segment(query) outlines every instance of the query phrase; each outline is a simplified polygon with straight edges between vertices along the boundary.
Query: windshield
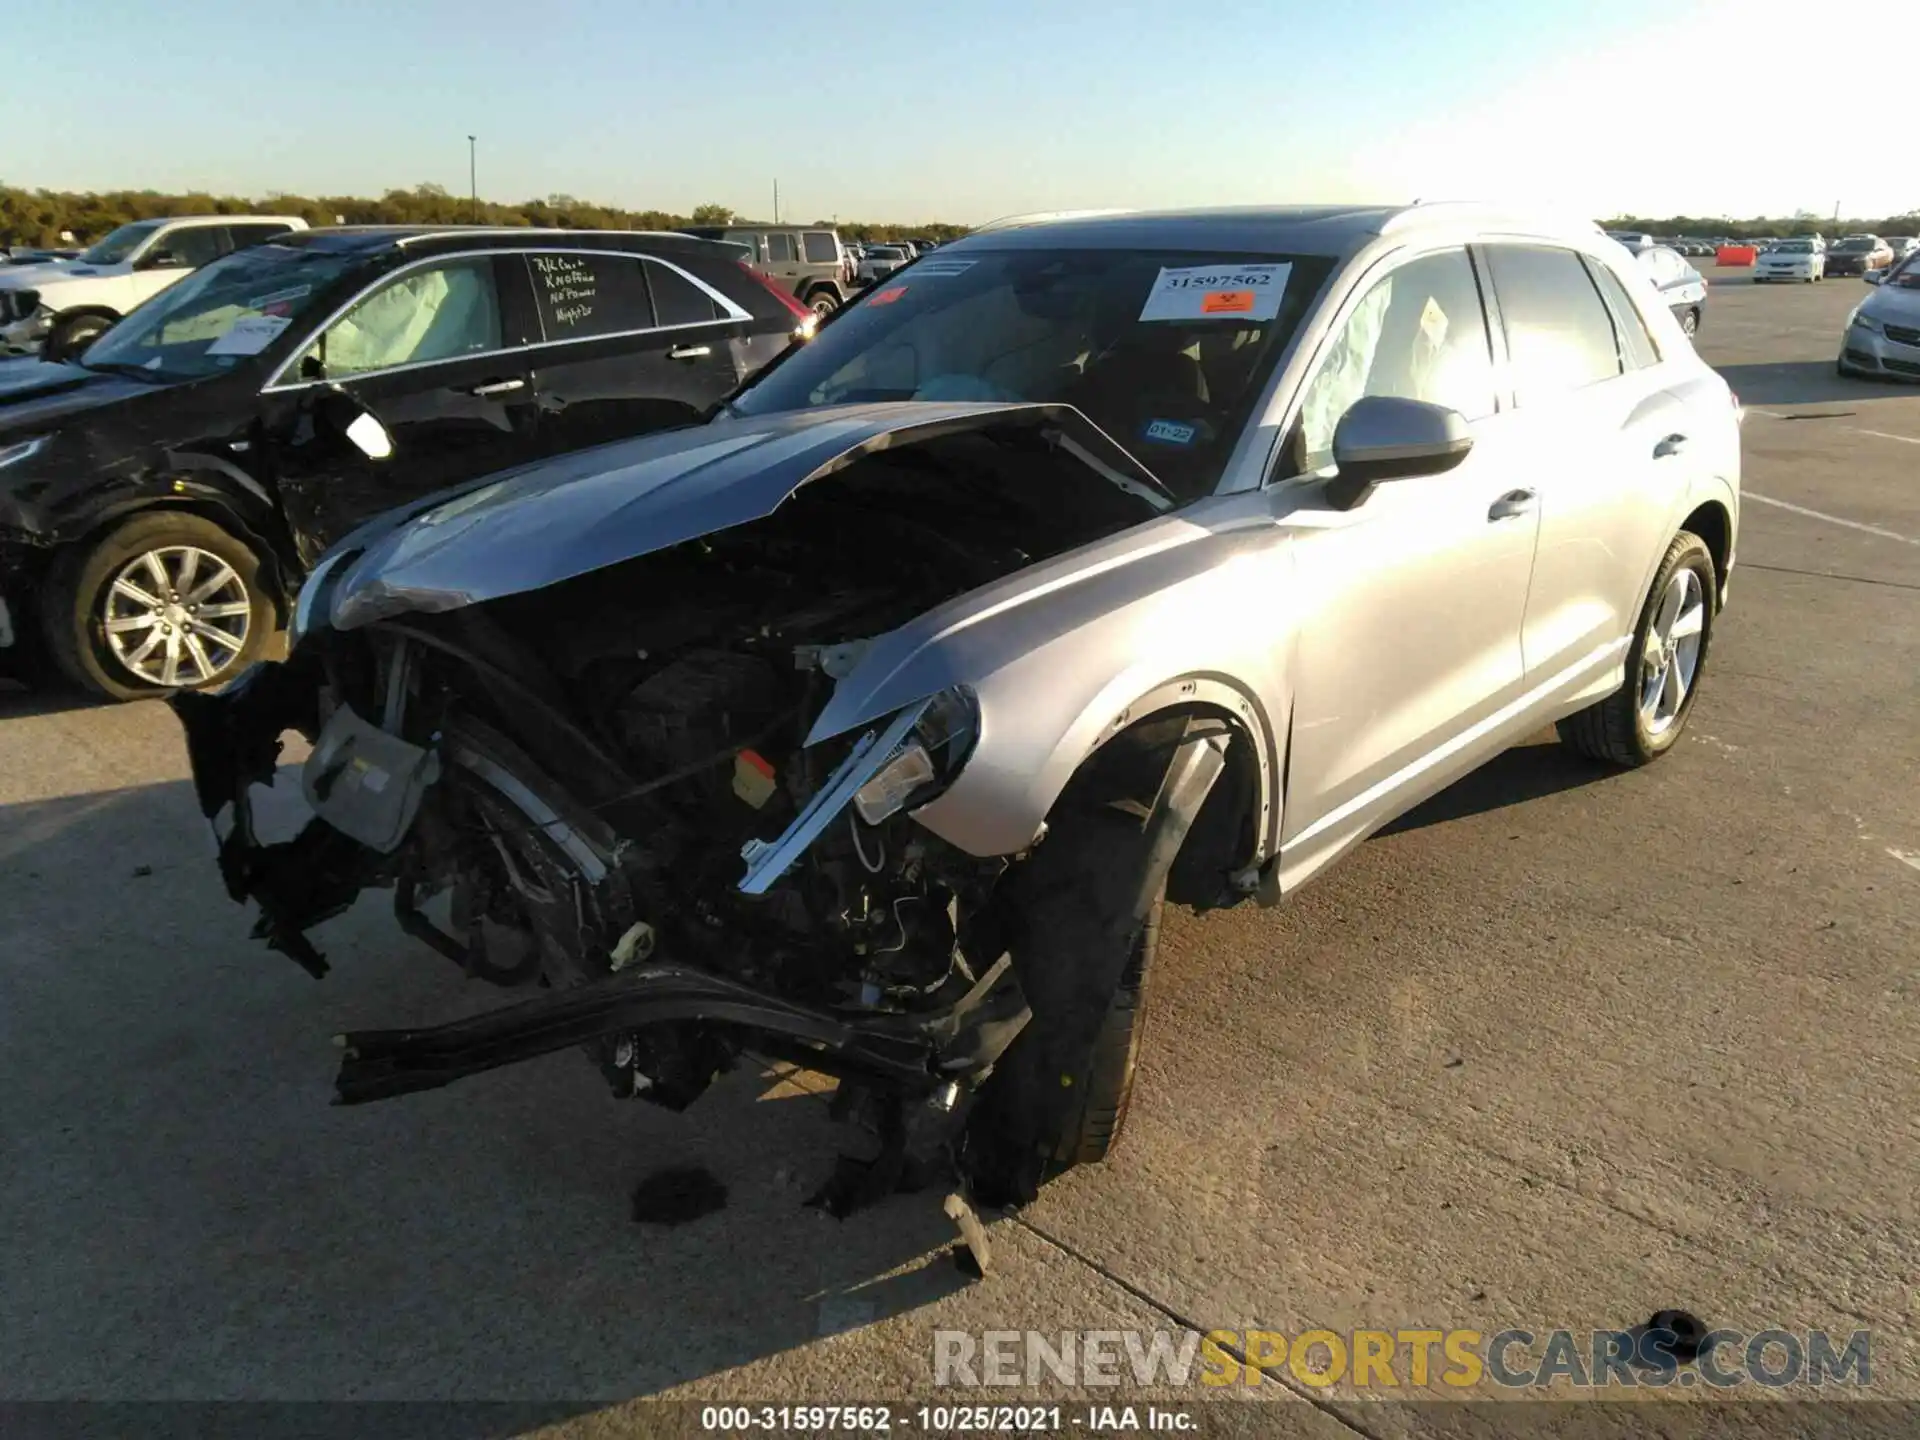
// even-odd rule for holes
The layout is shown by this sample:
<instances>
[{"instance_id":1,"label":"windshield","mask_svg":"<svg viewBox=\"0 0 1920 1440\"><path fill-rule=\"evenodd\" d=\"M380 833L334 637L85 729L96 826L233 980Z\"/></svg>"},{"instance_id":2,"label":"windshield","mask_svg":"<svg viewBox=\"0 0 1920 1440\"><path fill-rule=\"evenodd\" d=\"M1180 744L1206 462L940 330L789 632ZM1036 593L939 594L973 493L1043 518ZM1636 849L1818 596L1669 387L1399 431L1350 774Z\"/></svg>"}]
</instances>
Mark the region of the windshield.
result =
<instances>
[{"instance_id":1,"label":"windshield","mask_svg":"<svg viewBox=\"0 0 1920 1440\"><path fill-rule=\"evenodd\" d=\"M1793 241L1791 242L1783 242L1771 248L1777 253L1792 254L1809 254L1813 252L1812 241Z\"/></svg>"},{"instance_id":2,"label":"windshield","mask_svg":"<svg viewBox=\"0 0 1920 1440\"><path fill-rule=\"evenodd\" d=\"M912 400L1061 403L1074 405L1145 463L1182 500L1210 494L1275 363L1332 263L1324 258L1140 251L974 250L920 261L837 316L811 343L793 348L732 403L736 414L761 414L822 406Z\"/></svg>"},{"instance_id":3,"label":"windshield","mask_svg":"<svg viewBox=\"0 0 1920 1440\"><path fill-rule=\"evenodd\" d=\"M82 361L90 368L124 368L147 373L159 380L197 379L224 373L267 348L281 332L308 314L334 281L359 262L356 256L301 247L266 244L237 252L203 268L135 310L87 350Z\"/></svg>"},{"instance_id":4,"label":"windshield","mask_svg":"<svg viewBox=\"0 0 1920 1440\"><path fill-rule=\"evenodd\" d=\"M1871 251L1875 246L1875 242L1869 239L1850 238L1841 241L1834 247L1837 251L1852 252L1864 252Z\"/></svg>"},{"instance_id":5,"label":"windshield","mask_svg":"<svg viewBox=\"0 0 1920 1440\"><path fill-rule=\"evenodd\" d=\"M904 259L904 252L896 247L879 246L872 249L869 254L875 258L886 259Z\"/></svg>"},{"instance_id":6,"label":"windshield","mask_svg":"<svg viewBox=\"0 0 1920 1440\"><path fill-rule=\"evenodd\" d=\"M86 263L98 265L111 265L123 262L164 222L156 220L129 223L118 227L82 254L80 259Z\"/></svg>"}]
</instances>

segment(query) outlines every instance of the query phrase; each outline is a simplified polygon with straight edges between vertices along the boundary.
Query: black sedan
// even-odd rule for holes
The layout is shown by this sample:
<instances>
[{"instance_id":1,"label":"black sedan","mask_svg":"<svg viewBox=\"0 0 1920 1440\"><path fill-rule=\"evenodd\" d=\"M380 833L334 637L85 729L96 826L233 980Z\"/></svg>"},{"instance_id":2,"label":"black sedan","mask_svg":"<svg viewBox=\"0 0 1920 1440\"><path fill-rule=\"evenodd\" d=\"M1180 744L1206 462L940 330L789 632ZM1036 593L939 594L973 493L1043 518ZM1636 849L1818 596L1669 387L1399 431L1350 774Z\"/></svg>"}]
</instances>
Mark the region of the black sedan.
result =
<instances>
[{"instance_id":1,"label":"black sedan","mask_svg":"<svg viewBox=\"0 0 1920 1440\"><path fill-rule=\"evenodd\" d=\"M137 308L71 363L12 362L0 367L0 648L20 641L32 613L55 661L78 683L118 699L220 683L251 660L283 619L307 568L336 538L396 504L524 462L698 420L813 323L813 317L738 262L730 248L698 239L608 232L387 229L309 231L224 257Z\"/></svg>"}]
</instances>

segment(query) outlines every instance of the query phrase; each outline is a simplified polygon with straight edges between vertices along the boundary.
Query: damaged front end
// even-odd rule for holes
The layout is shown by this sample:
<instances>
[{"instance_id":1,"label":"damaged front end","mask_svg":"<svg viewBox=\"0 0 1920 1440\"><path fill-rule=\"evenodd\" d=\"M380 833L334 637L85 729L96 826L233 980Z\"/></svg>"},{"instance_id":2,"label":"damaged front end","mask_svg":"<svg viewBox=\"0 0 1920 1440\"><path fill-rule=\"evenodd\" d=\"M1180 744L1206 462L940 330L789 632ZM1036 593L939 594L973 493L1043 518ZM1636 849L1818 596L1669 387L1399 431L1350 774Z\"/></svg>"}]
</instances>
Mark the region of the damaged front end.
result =
<instances>
[{"instance_id":1,"label":"damaged front end","mask_svg":"<svg viewBox=\"0 0 1920 1440\"><path fill-rule=\"evenodd\" d=\"M561 545L544 565L518 552L511 584L476 551L460 604L408 577L406 560L453 575L444 529L486 507L462 499L343 549L310 580L288 661L255 667L224 694L177 696L201 808L214 823L228 893L259 908L255 934L319 977L327 965L307 932L372 888L390 888L398 924L474 978L540 992L516 1005L439 1027L346 1034L336 1102L351 1104L408 1093L566 1048L583 1048L618 1095L683 1108L746 1051L840 1077L844 1096L871 1101L883 1151L825 1198L841 1212L887 1191L910 1163L954 1140L974 1096L1031 1017L1008 957L998 893L1009 859L968 854L914 823L909 812L942 793L973 755L981 725L970 689L957 682L828 739L809 733L868 642L948 599L1164 509L1125 468L1050 428L1059 416L983 410L921 427L909 446L894 415L810 451L791 427L761 438L810 468L766 488L771 501L713 531L686 502L692 442L656 437L608 516L561 513L570 501L529 483L516 515L484 514L468 534L552 538L577 522L626 557L585 566ZM272 781L285 731L312 742L300 781L313 816L292 840L263 844L255 830L251 790ZM617 521L638 536L622 547L604 532ZM733 445L728 464L764 481Z\"/></svg>"}]
</instances>

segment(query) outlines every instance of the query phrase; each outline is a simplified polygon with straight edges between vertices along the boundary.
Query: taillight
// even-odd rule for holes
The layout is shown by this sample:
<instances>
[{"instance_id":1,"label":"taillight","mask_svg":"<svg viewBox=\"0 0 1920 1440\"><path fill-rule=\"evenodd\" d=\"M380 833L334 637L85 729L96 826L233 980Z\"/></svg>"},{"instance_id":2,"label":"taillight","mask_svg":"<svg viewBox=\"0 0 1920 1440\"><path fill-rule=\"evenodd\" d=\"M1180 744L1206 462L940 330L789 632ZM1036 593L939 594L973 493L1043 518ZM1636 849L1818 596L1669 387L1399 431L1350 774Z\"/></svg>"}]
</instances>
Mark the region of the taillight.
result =
<instances>
[{"instance_id":1,"label":"taillight","mask_svg":"<svg viewBox=\"0 0 1920 1440\"><path fill-rule=\"evenodd\" d=\"M810 339L817 325L819 317L814 312L745 261L739 261L740 267L783 305L795 319L794 336L801 339Z\"/></svg>"}]
</instances>

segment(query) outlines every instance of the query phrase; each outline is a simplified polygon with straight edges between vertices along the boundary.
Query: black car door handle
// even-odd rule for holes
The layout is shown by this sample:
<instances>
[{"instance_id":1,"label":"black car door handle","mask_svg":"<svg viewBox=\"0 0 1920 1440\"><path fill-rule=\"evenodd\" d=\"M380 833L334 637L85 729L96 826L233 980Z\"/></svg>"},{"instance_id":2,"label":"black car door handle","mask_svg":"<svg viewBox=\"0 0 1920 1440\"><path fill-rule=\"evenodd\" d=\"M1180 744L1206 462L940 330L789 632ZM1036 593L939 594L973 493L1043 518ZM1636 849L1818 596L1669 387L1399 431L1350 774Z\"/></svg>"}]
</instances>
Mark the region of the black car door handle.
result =
<instances>
[{"instance_id":1,"label":"black car door handle","mask_svg":"<svg viewBox=\"0 0 1920 1440\"><path fill-rule=\"evenodd\" d=\"M1517 489L1508 492L1496 499L1490 507L1487 516L1488 522L1495 522L1529 513L1536 507L1537 495L1533 489Z\"/></svg>"},{"instance_id":2,"label":"black car door handle","mask_svg":"<svg viewBox=\"0 0 1920 1440\"><path fill-rule=\"evenodd\" d=\"M467 393L476 397L484 397L514 392L524 387L525 381L521 378L508 378L478 384L470 388Z\"/></svg>"},{"instance_id":3,"label":"black car door handle","mask_svg":"<svg viewBox=\"0 0 1920 1440\"><path fill-rule=\"evenodd\" d=\"M711 347L706 344L677 346L668 350L667 354L668 358L679 360L690 360L705 357L711 354Z\"/></svg>"}]
</instances>

